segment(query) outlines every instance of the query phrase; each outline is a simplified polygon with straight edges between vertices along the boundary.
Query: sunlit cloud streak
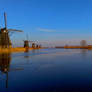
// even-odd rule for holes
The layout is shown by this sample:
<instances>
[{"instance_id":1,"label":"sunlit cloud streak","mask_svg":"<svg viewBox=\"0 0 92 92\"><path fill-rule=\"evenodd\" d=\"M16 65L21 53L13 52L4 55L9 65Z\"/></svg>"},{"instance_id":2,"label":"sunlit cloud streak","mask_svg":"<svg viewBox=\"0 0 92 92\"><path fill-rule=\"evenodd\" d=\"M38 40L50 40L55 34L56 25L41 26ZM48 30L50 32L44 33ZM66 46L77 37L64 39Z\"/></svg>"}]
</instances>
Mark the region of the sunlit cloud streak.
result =
<instances>
[{"instance_id":1,"label":"sunlit cloud streak","mask_svg":"<svg viewBox=\"0 0 92 92\"><path fill-rule=\"evenodd\" d=\"M43 28L39 27L35 29L38 31L45 32L53 32L57 33L55 32L60 33L60 32L63 33L67 33L80 34L88 34L90 33L86 31L88 31L88 29L85 30L81 29L55 29ZM79 33L79 32L83 32L84 33Z\"/></svg>"},{"instance_id":2,"label":"sunlit cloud streak","mask_svg":"<svg viewBox=\"0 0 92 92\"><path fill-rule=\"evenodd\" d=\"M37 28L38 31L47 32L56 32L56 30L43 28Z\"/></svg>"}]
</instances>

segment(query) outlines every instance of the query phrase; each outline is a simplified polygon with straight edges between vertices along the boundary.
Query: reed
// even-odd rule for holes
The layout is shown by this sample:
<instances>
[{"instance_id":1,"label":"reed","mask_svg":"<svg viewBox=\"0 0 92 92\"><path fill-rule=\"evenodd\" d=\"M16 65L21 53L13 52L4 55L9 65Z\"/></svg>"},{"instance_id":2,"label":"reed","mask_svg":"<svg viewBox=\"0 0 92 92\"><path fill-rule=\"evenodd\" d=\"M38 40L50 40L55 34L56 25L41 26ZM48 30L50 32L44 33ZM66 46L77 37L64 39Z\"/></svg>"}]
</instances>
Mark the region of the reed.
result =
<instances>
[{"instance_id":1,"label":"reed","mask_svg":"<svg viewBox=\"0 0 92 92\"><path fill-rule=\"evenodd\" d=\"M25 52L26 50L27 49L22 47L18 47L16 48L0 48L0 53L8 53L21 52ZM34 48L29 48L29 50L32 50Z\"/></svg>"}]
</instances>

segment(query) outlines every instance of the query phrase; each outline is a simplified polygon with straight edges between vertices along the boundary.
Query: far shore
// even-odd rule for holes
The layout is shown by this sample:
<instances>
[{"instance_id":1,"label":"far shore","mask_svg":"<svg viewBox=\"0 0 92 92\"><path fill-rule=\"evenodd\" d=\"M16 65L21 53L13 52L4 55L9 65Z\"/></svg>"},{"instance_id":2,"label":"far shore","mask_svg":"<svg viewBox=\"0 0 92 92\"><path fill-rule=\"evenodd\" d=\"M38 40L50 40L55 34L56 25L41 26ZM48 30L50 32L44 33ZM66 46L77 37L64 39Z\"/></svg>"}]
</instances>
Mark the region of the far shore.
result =
<instances>
[{"instance_id":1,"label":"far shore","mask_svg":"<svg viewBox=\"0 0 92 92\"><path fill-rule=\"evenodd\" d=\"M21 47L17 47L15 48L0 48L0 53L12 53L25 52L32 50L39 49L43 49L41 48L27 48ZM58 46L54 48L68 49L88 49L92 50L92 45L87 45L89 46ZM47 46L46 50L48 48Z\"/></svg>"},{"instance_id":2,"label":"far shore","mask_svg":"<svg viewBox=\"0 0 92 92\"><path fill-rule=\"evenodd\" d=\"M54 48L58 48L71 49L92 49L92 45L87 45L89 46L58 46Z\"/></svg>"}]
</instances>

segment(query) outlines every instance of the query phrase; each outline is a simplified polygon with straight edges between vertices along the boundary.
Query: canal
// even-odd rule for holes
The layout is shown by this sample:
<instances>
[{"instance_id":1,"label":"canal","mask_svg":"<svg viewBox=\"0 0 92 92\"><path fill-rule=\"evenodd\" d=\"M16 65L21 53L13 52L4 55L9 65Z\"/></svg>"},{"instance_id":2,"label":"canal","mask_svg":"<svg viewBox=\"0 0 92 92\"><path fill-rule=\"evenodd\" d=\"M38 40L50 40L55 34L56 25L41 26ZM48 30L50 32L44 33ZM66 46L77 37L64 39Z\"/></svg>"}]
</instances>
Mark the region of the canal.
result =
<instances>
[{"instance_id":1,"label":"canal","mask_svg":"<svg viewBox=\"0 0 92 92\"><path fill-rule=\"evenodd\" d=\"M92 92L92 52L91 50L81 49L41 49L39 50L33 50L29 52L15 53L6 53L0 54L0 92Z\"/></svg>"}]
</instances>

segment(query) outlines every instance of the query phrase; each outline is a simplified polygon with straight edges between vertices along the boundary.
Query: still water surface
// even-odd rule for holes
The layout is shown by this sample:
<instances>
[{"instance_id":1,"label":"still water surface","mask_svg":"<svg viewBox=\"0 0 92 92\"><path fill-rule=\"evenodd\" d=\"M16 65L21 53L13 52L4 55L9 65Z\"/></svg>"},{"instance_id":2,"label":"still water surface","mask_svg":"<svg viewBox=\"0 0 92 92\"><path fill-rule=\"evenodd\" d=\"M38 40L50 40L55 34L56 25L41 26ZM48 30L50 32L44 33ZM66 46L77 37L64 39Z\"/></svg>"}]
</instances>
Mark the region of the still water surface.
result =
<instances>
[{"instance_id":1,"label":"still water surface","mask_svg":"<svg viewBox=\"0 0 92 92\"><path fill-rule=\"evenodd\" d=\"M27 53L23 52L24 53L16 53L10 54L12 53L6 54L0 54L0 92L92 92L92 51L85 50L71 49L42 49L40 50L33 50Z\"/></svg>"}]
</instances>

